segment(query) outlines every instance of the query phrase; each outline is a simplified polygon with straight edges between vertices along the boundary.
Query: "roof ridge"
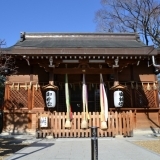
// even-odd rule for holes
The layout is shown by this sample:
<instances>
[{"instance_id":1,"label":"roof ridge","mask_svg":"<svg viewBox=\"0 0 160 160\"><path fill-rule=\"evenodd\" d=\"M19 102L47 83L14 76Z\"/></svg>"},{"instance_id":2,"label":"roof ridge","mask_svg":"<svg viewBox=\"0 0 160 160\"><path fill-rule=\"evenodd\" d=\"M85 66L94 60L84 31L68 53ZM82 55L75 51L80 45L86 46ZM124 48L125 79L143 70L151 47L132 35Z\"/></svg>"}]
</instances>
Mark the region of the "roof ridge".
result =
<instances>
[{"instance_id":1,"label":"roof ridge","mask_svg":"<svg viewBox=\"0 0 160 160\"><path fill-rule=\"evenodd\" d=\"M120 38L125 37L125 39L130 38L128 39L138 40L139 42L139 35L136 33L125 32L115 33L109 32L105 33L99 32L76 32L78 33L74 32L46 32L47 33L43 32L38 32L34 33L33 31L33 33L29 32L21 32L20 35L21 41L24 41L25 39L40 38L50 38L71 37L69 38L75 37L73 38L80 37L97 37L101 38L100 37L104 38L106 37L110 38L108 37L114 38L118 38L118 37Z\"/></svg>"}]
</instances>

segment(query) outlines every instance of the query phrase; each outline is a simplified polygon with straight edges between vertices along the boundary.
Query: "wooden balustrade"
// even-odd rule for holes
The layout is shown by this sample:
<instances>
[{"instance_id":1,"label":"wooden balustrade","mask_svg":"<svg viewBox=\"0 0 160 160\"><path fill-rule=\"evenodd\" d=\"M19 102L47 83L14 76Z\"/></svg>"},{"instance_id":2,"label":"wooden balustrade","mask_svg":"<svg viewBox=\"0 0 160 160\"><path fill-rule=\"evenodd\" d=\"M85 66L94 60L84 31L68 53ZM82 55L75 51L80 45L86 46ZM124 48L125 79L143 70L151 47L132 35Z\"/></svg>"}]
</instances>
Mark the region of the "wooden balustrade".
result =
<instances>
[{"instance_id":1,"label":"wooden balustrade","mask_svg":"<svg viewBox=\"0 0 160 160\"><path fill-rule=\"evenodd\" d=\"M36 113L36 118L37 136L42 137L44 137L48 135L54 136L55 138L62 137L91 137L90 128L85 129L81 129L82 114L79 112L74 112L73 114L73 118L71 121L71 128L67 130L64 126L66 118L66 113L64 112L56 112L52 113L46 112L43 113ZM100 114L99 112L95 112L89 113L90 117L88 121L88 125L89 127L94 126L99 127L98 132L98 137L114 137L117 135L129 136L133 136L133 115L132 111L127 111L119 112L115 111L117 112L109 112L108 119L107 123L108 129L104 130L101 129L101 123ZM42 117L47 117L48 119L48 127L40 127L40 118Z\"/></svg>"}]
</instances>

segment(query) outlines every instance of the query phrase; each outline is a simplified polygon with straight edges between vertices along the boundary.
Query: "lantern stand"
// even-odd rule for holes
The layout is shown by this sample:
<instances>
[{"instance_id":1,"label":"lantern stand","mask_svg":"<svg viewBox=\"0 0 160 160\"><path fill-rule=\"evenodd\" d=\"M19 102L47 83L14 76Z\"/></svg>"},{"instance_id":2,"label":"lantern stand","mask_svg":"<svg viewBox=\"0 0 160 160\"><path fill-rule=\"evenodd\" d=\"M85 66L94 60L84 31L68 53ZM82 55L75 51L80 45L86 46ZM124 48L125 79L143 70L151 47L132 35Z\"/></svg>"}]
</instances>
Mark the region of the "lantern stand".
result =
<instances>
[{"instance_id":1,"label":"lantern stand","mask_svg":"<svg viewBox=\"0 0 160 160\"><path fill-rule=\"evenodd\" d=\"M114 90L114 105L116 109L116 111L118 111L119 112L121 107L123 106L124 100L123 91L122 90L126 89L126 86L124 86L118 83L120 82L116 81L114 82L114 86L111 87L110 90Z\"/></svg>"},{"instance_id":2,"label":"lantern stand","mask_svg":"<svg viewBox=\"0 0 160 160\"><path fill-rule=\"evenodd\" d=\"M46 104L47 108L53 110L51 109L55 108L56 104L56 95L55 91L59 90L58 86L56 86L53 84L48 83L50 84L47 85L42 87L42 89L46 91Z\"/></svg>"},{"instance_id":3,"label":"lantern stand","mask_svg":"<svg viewBox=\"0 0 160 160\"><path fill-rule=\"evenodd\" d=\"M115 70L115 79L114 84L110 89L110 90L114 90L114 106L116 107L116 111L118 111L119 112L121 107L123 106L124 102L124 100L123 91L120 91L126 89L126 86L119 84L118 77L118 73L116 68Z\"/></svg>"},{"instance_id":4,"label":"lantern stand","mask_svg":"<svg viewBox=\"0 0 160 160\"><path fill-rule=\"evenodd\" d=\"M42 87L43 90L46 90L46 104L47 108L51 111L53 111L53 107L54 109L56 105L56 93L55 91L59 90L58 86L55 86L54 83L54 78L53 71L55 67L55 65L53 63L53 59L52 55L49 59L49 63L48 67L50 68L49 71L49 84L47 85Z\"/></svg>"}]
</instances>

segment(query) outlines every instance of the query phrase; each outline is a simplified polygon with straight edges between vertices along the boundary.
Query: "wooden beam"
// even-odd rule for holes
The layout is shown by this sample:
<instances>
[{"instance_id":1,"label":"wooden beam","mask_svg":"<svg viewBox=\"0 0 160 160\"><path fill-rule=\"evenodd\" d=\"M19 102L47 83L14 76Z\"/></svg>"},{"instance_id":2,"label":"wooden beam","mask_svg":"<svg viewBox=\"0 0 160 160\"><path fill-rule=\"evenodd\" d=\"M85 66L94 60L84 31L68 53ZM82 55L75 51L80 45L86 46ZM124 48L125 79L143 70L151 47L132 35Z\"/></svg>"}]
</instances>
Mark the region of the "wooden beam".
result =
<instances>
[{"instance_id":1,"label":"wooden beam","mask_svg":"<svg viewBox=\"0 0 160 160\"><path fill-rule=\"evenodd\" d=\"M85 69L81 68L55 68L54 70L53 68L53 73L56 74L67 74L65 73L70 74L84 74L82 73L89 74L101 74L99 73L106 74L113 74L114 72L115 71L111 68L103 69L105 68L101 69L97 69L93 68L95 69L83 68Z\"/></svg>"},{"instance_id":2,"label":"wooden beam","mask_svg":"<svg viewBox=\"0 0 160 160\"><path fill-rule=\"evenodd\" d=\"M9 54L18 55L22 55L22 54L26 55L30 55L34 56L38 55L43 56L49 55L66 56L78 56L76 57L83 56L109 56L119 56L138 55L136 56L143 55L157 55L157 50L153 50L153 46L146 46L144 47L130 48L126 47L122 48L108 48L104 47L106 48L42 48L27 47L13 48L10 52L9 50ZM63 49L63 53L62 50L62 49Z\"/></svg>"},{"instance_id":3,"label":"wooden beam","mask_svg":"<svg viewBox=\"0 0 160 160\"><path fill-rule=\"evenodd\" d=\"M31 110L32 110L32 90L30 89L28 89L28 109ZM28 123L28 128L31 129L32 129L32 115L30 114L28 114L28 120L29 118Z\"/></svg>"}]
</instances>

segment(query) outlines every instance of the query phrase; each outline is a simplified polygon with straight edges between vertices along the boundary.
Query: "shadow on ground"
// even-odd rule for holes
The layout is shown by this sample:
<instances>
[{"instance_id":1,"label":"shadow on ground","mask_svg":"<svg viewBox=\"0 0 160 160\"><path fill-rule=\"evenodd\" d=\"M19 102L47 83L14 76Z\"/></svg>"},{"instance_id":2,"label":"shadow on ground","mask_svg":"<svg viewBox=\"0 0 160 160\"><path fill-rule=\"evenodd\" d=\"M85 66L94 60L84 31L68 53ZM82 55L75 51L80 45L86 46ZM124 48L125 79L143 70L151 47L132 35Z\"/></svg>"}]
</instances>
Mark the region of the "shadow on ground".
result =
<instances>
[{"instance_id":1,"label":"shadow on ground","mask_svg":"<svg viewBox=\"0 0 160 160\"><path fill-rule=\"evenodd\" d=\"M9 156L23 148L29 145L30 144L25 144L21 143L25 140L24 139L18 140L20 139L10 138L0 138L0 160L8 156Z\"/></svg>"},{"instance_id":2,"label":"shadow on ground","mask_svg":"<svg viewBox=\"0 0 160 160\"><path fill-rule=\"evenodd\" d=\"M13 155L11 154L17 155L15 159L19 159L33 153L37 152L53 145L54 145L54 143L50 143L48 144L39 142L41 141L41 140L37 143L38 142L30 143L22 143L26 140L25 139L21 139L9 138L0 138L0 160L2 160L7 157ZM19 155L18 151L26 147L35 147L35 151L34 149L33 151L28 153L24 153ZM36 148L37 147L39 148Z\"/></svg>"}]
</instances>

